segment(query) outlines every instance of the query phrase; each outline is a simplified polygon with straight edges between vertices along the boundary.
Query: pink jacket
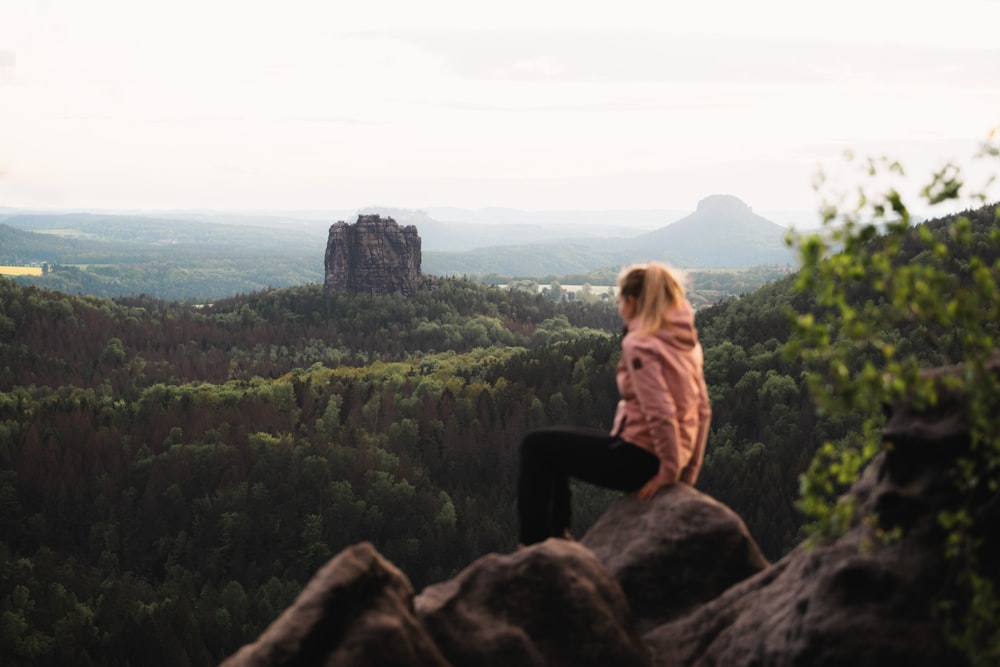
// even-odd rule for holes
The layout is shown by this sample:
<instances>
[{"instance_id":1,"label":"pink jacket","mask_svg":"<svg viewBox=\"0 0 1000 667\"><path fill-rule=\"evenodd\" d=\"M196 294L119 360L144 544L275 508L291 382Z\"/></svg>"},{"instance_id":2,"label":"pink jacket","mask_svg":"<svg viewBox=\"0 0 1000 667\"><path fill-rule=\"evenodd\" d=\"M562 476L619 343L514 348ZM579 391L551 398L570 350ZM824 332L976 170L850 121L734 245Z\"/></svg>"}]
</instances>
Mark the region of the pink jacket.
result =
<instances>
[{"instance_id":1,"label":"pink jacket","mask_svg":"<svg viewBox=\"0 0 1000 667\"><path fill-rule=\"evenodd\" d=\"M685 301L669 312L667 326L653 335L640 335L636 330L638 323L636 319L627 323L627 332L622 342L622 356L616 370L616 379L621 399L617 406L612 434L656 454L660 461L658 476L665 484L683 481L693 485L697 479L704 455L711 415L708 393L703 374L703 353L694 324L694 313L689 303Z\"/></svg>"}]
</instances>

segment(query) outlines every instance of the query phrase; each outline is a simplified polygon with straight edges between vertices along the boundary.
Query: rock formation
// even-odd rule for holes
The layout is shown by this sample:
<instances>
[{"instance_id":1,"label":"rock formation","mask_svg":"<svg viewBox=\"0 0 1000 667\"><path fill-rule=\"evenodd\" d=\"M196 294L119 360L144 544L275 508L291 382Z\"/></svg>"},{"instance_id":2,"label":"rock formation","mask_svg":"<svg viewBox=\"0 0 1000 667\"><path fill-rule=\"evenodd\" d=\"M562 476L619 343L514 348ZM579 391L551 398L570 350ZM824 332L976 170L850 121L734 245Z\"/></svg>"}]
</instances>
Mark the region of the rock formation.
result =
<instances>
[{"instance_id":1,"label":"rock formation","mask_svg":"<svg viewBox=\"0 0 1000 667\"><path fill-rule=\"evenodd\" d=\"M348 291L377 295L399 292L408 296L412 295L420 285L421 273L421 241L415 226L400 227L392 218L383 218L377 215L361 215L353 226L341 220L330 227L325 259L324 293L328 295Z\"/></svg>"},{"instance_id":2,"label":"rock formation","mask_svg":"<svg viewBox=\"0 0 1000 667\"><path fill-rule=\"evenodd\" d=\"M853 528L840 540L810 548L801 546L773 565L767 564L738 517L720 504L686 485L670 487L645 504L628 495L615 502L579 543L553 539L506 555L485 555L451 580L430 586L415 597L405 577L365 544L348 549L323 568L292 607L255 642L233 656L226 665L359 664L402 665L526 665L773 666L966 665L966 659L946 642L934 606L952 579L937 514L961 501L946 471L970 444L960 395L945 396L930 414L897 405L884 433L891 446L878 456L849 491L862 510ZM992 489L981 496L972 529L987 555L996 554L1000 544L1000 496ZM1000 584L1000 563L984 558L985 575ZM904 529L902 539L885 542L879 532L897 525Z\"/></svg>"},{"instance_id":3,"label":"rock formation","mask_svg":"<svg viewBox=\"0 0 1000 667\"><path fill-rule=\"evenodd\" d=\"M957 507L962 500L947 472L970 447L961 394L945 392L931 411L916 411L906 404L895 407L882 435L890 446L875 458L849 492L859 504L860 514L853 528L840 540L810 548L801 546L770 568L737 585L691 613L644 635L656 658L654 665L792 665L864 667L870 665L965 665L967 661L946 643L934 606L955 575L944 554L945 534L938 521L939 512ZM974 538L980 540L986 554L995 554L1000 544L1000 497L994 489L975 510ZM1000 581L1000 562L983 559L995 587ZM899 541L885 541L878 531L901 527L904 535ZM956 369L937 369L930 376L945 376Z\"/></svg>"},{"instance_id":4,"label":"rock formation","mask_svg":"<svg viewBox=\"0 0 1000 667\"><path fill-rule=\"evenodd\" d=\"M621 586L641 631L681 616L700 604L715 598L733 585L766 568L769 564L749 534L744 523L731 509L684 483L663 489L653 502L639 502L634 495L627 495L612 504L582 538L582 544L591 549Z\"/></svg>"},{"instance_id":5,"label":"rock formation","mask_svg":"<svg viewBox=\"0 0 1000 667\"><path fill-rule=\"evenodd\" d=\"M575 542L554 539L507 555L490 554L478 560L451 581L429 587L416 598L416 611L449 663L457 667L506 667L510 665L541 667L552 665L605 667L609 665L646 667L650 657L634 628L626 599L616 581L591 551Z\"/></svg>"},{"instance_id":6,"label":"rock formation","mask_svg":"<svg viewBox=\"0 0 1000 667\"><path fill-rule=\"evenodd\" d=\"M346 549L326 564L314 577L295 601L254 643L246 646L223 663L223 667L251 665L334 665L348 667L425 665L429 667L444 667L448 665L414 614L412 601L413 590L406 576L378 554L370 544L363 543Z\"/></svg>"}]
</instances>

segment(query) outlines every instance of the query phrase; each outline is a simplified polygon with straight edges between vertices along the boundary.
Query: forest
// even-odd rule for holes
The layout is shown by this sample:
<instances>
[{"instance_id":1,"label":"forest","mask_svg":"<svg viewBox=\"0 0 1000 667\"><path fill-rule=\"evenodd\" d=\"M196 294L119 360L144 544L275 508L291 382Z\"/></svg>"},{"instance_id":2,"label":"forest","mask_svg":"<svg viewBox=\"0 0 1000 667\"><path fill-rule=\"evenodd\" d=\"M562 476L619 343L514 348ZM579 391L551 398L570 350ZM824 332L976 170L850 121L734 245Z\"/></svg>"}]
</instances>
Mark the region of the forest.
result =
<instances>
[{"instance_id":1,"label":"forest","mask_svg":"<svg viewBox=\"0 0 1000 667\"><path fill-rule=\"evenodd\" d=\"M515 549L514 496L518 441L527 429L561 422L609 429L617 395L613 379L621 325L613 303L561 302L454 277L437 279L413 297L324 295L319 284L257 290L198 306L141 295L115 298L75 295L0 278L0 651L7 665L211 665L253 639L291 602L318 567L344 547L366 539L407 574L417 589L455 574L480 555ZM861 415L819 413L810 397L808 361L794 348L795 315L829 316L829 310L790 275L697 311L714 414L700 490L738 511L769 559L778 559L802 539L805 519L798 506L801 478L822 443L841 440L861 426ZM995 207L964 212L971 225L969 246L992 267L999 260ZM615 495L580 485L574 488L574 533L581 534ZM948 359L919 326L892 331L899 347L912 347L929 366ZM954 217L926 221L913 231L955 249ZM925 260L921 243L904 244L895 260L900 266ZM947 258L957 276L968 266L968 256L956 249Z\"/></svg>"}]
</instances>

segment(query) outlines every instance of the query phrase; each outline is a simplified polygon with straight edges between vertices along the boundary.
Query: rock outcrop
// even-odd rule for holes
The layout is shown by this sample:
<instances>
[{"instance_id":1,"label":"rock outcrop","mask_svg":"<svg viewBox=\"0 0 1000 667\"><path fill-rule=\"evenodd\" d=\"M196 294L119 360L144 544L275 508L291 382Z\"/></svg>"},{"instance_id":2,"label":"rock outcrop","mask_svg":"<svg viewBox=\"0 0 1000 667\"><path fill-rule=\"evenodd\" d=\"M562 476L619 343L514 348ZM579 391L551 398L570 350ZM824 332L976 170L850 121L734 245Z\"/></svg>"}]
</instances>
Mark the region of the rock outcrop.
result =
<instances>
[{"instance_id":1,"label":"rock outcrop","mask_svg":"<svg viewBox=\"0 0 1000 667\"><path fill-rule=\"evenodd\" d=\"M964 665L967 661L946 642L934 607L953 580L955 573L944 552L945 534L938 521L939 512L958 507L962 499L948 474L956 459L968 452L969 440L962 395L945 391L932 411L916 411L906 404L895 407L883 433L888 446L871 463L849 492L860 506L859 519L846 535L835 542L808 548L802 545L770 568L737 585L690 614L650 631L643 637L653 650L657 666L729 665L736 667L766 664L859 667L894 664L915 666ZM981 499L972 528L985 553L995 553L1000 543L1000 496L994 491ZM1000 583L999 563L986 560L987 574L995 584ZM881 532L902 527L902 539L886 541ZM955 369L938 369L930 375L947 375Z\"/></svg>"},{"instance_id":2,"label":"rock outcrop","mask_svg":"<svg viewBox=\"0 0 1000 667\"><path fill-rule=\"evenodd\" d=\"M353 226L341 220L330 227L325 259L324 293L328 295L348 291L378 295L396 292L409 296L417 291L421 278L421 241L415 226L400 227L392 218L383 218L377 215L361 215Z\"/></svg>"},{"instance_id":3,"label":"rock outcrop","mask_svg":"<svg viewBox=\"0 0 1000 667\"><path fill-rule=\"evenodd\" d=\"M257 640L229 659L226 665L359 664L402 665L617 665L749 667L755 665L830 667L902 664L933 667L969 664L945 639L935 606L955 575L943 552L945 536L937 515L968 499L957 493L947 471L970 448L961 395L945 395L931 414L897 406L884 433L891 446L874 460L850 490L862 511L854 527L838 541L809 548L803 545L773 565L767 564L741 522L729 509L687 486L670 487L645 504L628 495L615 502L579 543L553 539L509 554L484 556L454 578L427 588L415 598L404 576L365 544L348 549L323 568L296 603ZM972 536L990 556L1000 548L1000 494L986 489L973 513ZM1000 563L984 558L984 575L1000 584ZM902 538L885 542L882 532L896 526L903 528Z\"/></svg>"},{"instance_id":4,"label":"rock outcrop","mask_svg":"<svg viewBox=\"0 0 1000 667\"><path fill-rule=\"evenodd\" d=\"M427 636L449 665L504 665L645 666L653 659L639 633L660 620L680 616L767 565L740 518L723 505L685 484L666 489L650 502L641 503L629 495L616 502L579 543L554 538L509 554L487 554L450 580L427 587L411 604L406 597L410 585L403 575L364 544L348 549L322 569L293 606L254 643L231 658L226 665L291 665L298 644L309 648L311 656L325 650L343 655L377 655L388 634L386 613L398 613L397 643L423 647ZM415 662L398 662L395 651L370 664L438 665L431 653L408 650ZM326 635L326 641L300 639L321 623ZM324 622L318 616L323 608L329 616Z\"/></svg>"},{"instance_id":5,"label":"rock outcrop","mask_svg":"<svg viewBox=\"0 0 1000 667\"><path fill-rule=\"evenodd\" d=\"M456 667L558 666L575 667L605 667L609 665L645 667L651 658L633 626L628 605L618 584L591 551L574 542L554 539L507 555L490 554L478 560L452 580L426 588L416 600L417 613L446 658Z\"/></svg>"},{"instance_id":6,"label":"rock outcrop","mask_svg":"<svg viewBox=\"0 0 1000 667\"><path fill-rule=\"evenodd\" d=\"M738 515L729 508L686 484L679 484L663 489L652 502L641 502L632 494L624 496L612 504L582 538L582 544L591 549L621 586L640 630L648 629L683 615L700 604L710 601L735 584L765 569L769 564Z\"/></svg>"},{"instance_id":7,"label":"rock outcrop","mask_svg":"<svg viewBox=\"0 0 1000 667\"><path fill-rule=\"evenodd\" d=\"M223 667L277 665L337 665L341 667L367 667L372 665L445 667L449 664L443 657L416 616L413 605L413 590L407 578L397 568L380 556L370 544L361 543L343 551L326 564L313 578L290 608L268 627L255 643L246 646L222 663Z\"/></svg>"}]
</instances>

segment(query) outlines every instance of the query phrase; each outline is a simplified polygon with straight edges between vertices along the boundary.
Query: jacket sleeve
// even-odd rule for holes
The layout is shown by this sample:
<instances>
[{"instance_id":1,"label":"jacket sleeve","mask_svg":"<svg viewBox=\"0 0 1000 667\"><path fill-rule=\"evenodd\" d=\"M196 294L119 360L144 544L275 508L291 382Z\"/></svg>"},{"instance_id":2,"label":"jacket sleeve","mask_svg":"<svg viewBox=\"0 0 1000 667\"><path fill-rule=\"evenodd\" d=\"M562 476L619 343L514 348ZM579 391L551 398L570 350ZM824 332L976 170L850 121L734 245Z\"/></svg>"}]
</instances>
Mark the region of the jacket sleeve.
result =
<instances>
[{"instance_id":1,"label":"jacket sleeve","mask_svg":"<svg viewBox=\"0 0 1000 667\"><path fill-rule=\"evenodd\" d=\"M665 368L669 361L648 342L640 339L631 341L623 346L622 352L626 370L629 375L639 408L647 423L655 451L660 461L660 467L656 478L667 484L674 483L680 478L679 431L676 415L676 405L667 382L667 375L672 369Z\"/></svg>"}]
</instances>

